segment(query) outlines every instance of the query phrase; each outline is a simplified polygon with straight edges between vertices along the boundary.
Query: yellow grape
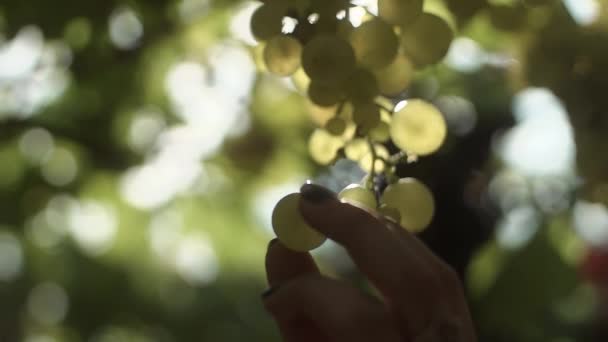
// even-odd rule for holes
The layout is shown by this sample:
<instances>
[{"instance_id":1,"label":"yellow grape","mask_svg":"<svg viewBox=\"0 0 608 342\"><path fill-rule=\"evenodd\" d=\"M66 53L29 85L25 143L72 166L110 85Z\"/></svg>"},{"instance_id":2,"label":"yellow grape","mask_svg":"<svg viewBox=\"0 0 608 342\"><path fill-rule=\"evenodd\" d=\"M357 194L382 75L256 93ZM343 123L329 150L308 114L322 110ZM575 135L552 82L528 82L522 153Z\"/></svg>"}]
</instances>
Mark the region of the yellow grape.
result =
<instances>
[{"instance_id":1,"label":"yellow grape","mask_svg":"<svg viewBox=\"0 0 608 342\"><path fill-rule=\"evenodd\" d=\"M390 137L390 125L383 121L380 121L377 126L370 130L368 134L370 139L375 142L386 142Z\"/></svg>"},{"instance_id":2,"label":"yellow grape","mask_svg":"<svg viewBox=\"0 0 608 342\"><path fill-rule=\"evenodd\" d=\"M339 137L334 136L322 129L316 129L311 136L308 145L310 154L313 160L322 165L328 165L336 159L339 149L344 146L344 141Z\"/></svg>"},{"instance_id":3,"label":"yellow grape","mask_svg":"<svg viewBox=\"0 0 608 342\"><path fill-rule=\"evenodd\" d=\"M361 65L371 68L379 68L384 67L391 63L397 54L399 44L399 40L392 26L387 23L383 20L379 18L375 18L362 24L351 32L350 37L350 42L354 50L357 59Z\"/></svg>"},{"instance_id":4,"label":"yellow grape","mask_svg":"<svg viewBox=\"0 0 608 342\"><path fill-rule=\"evenodd\" d=\"M345 156L349 159L353 161L360 161L364 156L368 154L370 150L369 143L365 139L361 138L357 138L347 143L345 147Z\"/></svg>"},{"instance_id":5,"label":"yellow grape","mask_svg":"<svg viewBox=\"0 0 608 342\"><path fill-rule=\"evenodd\" d=\"M349 98L353 103L362 103L371 102L379 93L378 83L373 73L366 69L362 68L358 68L353 71L346 81L345 87Z\"/></svg>"},{"instance_id":6,"label":"yellow grape","mask_svg":"<svg viewBox=\"0 0 608 342\"><path fill-rule=\"evenodd\" d=\"M401 215L400 223L403 227L412 232L419 232L425 229L431 223L435 209L435 205L433 195L426 185L415 179L411 178L404 178L395 183L388 186L381 197L381 204L397 209Z\"/></svg>"},{"instance_id":7,"label":"yellow grape","mask_svg":"<svg viewBox=\"0 0 608 342\"><path fill-rule=\"evenodd\" d=\"M374 172L382 172L386 169L386 164L382 159L389 159L390 158L390 154L386 148L386 147L380 144L374 144L374 148L375 150L376 156L382 158L380 159L377 158L375 163L373 163L373 155L370 149L359 161L359 164L362 169L370 174L372 171L372 165L374 165Z\"/></svg>"},{"instance_id":8,"label":"yellow grape","mask_svg":"<svg viewBox=\"0 0 608 342\"><path fill-rule=\"evenodd\" d=\"M273 2L269 1L256 9L251 18L250 25L251 31L255 38L259 40L267 40L282 33L283 19L287 12L287 6L279 2Z\"/></svg>"},{"instance_id":9,"label":"yellow grape","mask_svg":"<svg viewBox=\"0 0 608 342\"><path fill-rule=\"evenodd\" d=\"M396 113L394 115L391 123L390 132L391 137L396 146L405 152L421 156L432 154L440 148L446 137L447 131L445 119L435 106L425 101L424 100L408 100L405 106Z\"/></svg>"},{"instance_id":10,"label":"yellow grape","mask_svg":"<svg viewBox=\"0 0 608 342\"><path fill-rule=\"evenodd\" d=\"M301 93L306 93L311 82L310 78L306 75L305 71L300 67L296 71L291 77L292 82L296 89Z\"/></svg>"},{"instance_id":11,"label":"yellow grape","mask_svg":"<svg viewBox=\"0 0 608 342\"><path fill-rule=\"evenodd\" d=\"M355 104L353 115L353 122L357 125L359 132L363 135L367 135L369 131L376 127L380 122L380 109L375 103L371 102L364 102Z\"/></svg>"},{"instance_id":12,"label":"yellow grape","mask_svg":"<svg viewBox=\"0 0 608 342\"><path fill-rule=\"evenodd\" d=\"M438 16L428 13L422 13L414 23L401 32L401 44L405 52L416 65L420 67L440 62L444 58L448 51L454 36L452 30L447 22Z\"/></svg>"},{"instance_id":13,"label":"yellow grape","mask_svg":"<svg viewBox=\"0 0 608 342\"><path fill-rule=\"evenodd\" d=\"M279 35L270 39L267 43L264 50L264 61L269 71L280 76L288 76L294 74L300 66L301 62L302 47L299 41L291 37L283 35Z\"/></svg>"},{"instance_id":14,"label":"yellow grape","mask_svg":"<svg viewBox=\"0 0 608 342\"><path fill-rule=\"evenodd\" d=\"M281 199L276 205L272 214L272 224L274 232L283 245L295 251L303 252L312 250L320 246L327 238L309 226L300 215L299 208L299 202L301 195L298 193L293 193Z\"/></svg>"},{"instance_id":15,"label":"yellow grape","mask_svg":"<svg viewBox=\"0 0 608 342\"><path fill-rule=\"evenodd\" d=\"M418 17L423 12L423 0L378 0L378 12L379 16L390 24L397 25L404 27L406 26Z\"/></svg>"},{"instance_id":16,"label":"yellow grape","mask_svg":"<svg viewBox=\"0 0 608 342\"><path fill-rule=\"evenodd\" d=\"M376 209L377 205L377 200L374 192L367 188L359 184L351 184L342 190L338 195L339 199L345 202L351 203L364 208L371 209Z\"/></svg>"},{"instance_id":17,"label":"yellow grape","mask_svg":"<svg viewBox=\"0 0 608 342\"><path fill-rule=\"evenodd\" d=\"M338 106L325 107L319 106L314 103L309 99L307 100L308 108L308 112L312 120L316 125L321 127L325 126L328 121L334 117Z\"/></svg>"},{"instance_id":18,"label":"yellow grape","mask_svg":"<svg viewBox=\"0 0 608 342\"><path fill-rule=\"evenodd\" d=\"M380 93L390 96L396 96L405 90L410 84L414 75L414 67L411 61L404 54L398 54L391 64L383 68L374 70Z\"/></svg>"},{"instance_id":19,"label":"yellow grape","mask_svg":"<svg viewBox=\"0 0 608 342\"><path fill-rule=\"evenodd\" d=\"M355 67L355 58L353 50L349 43L335 35L327 34L321 34L309 41L305 46L302 55L302 65L308 76L314 81L325 83L341 83L351 74Z\"/></svg>"},{"instance_id":20,"label":"yellow grape","mask_svg":"<svg viewBox=\"0 0 608 342\"><path fill-rule=\"evenodd\" d=\"M254 62L258 70L262 72L267 72L268 70L265 63L264 58L265 42L261 42L254 47L253 48L253 56Z\"/></svg>"}]
</instances>

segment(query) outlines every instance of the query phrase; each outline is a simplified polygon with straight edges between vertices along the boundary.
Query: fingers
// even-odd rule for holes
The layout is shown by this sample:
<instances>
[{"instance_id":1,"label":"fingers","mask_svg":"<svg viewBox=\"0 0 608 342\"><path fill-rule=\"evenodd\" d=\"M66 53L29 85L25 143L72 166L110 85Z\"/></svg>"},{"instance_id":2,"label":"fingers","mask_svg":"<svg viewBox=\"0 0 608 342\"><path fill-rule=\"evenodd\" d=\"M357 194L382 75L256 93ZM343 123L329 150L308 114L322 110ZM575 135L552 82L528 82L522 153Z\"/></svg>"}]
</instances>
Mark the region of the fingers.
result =
<instances>
[{"instance_id":1,"label":"fingers","mask_svg":"<svg viewBox=\"0 0 608 342\"><path fill-rule=\"evenodd\" d=\"M267 277L270 288L263 296L266 297L271 295L283 284L304 275L319 275L318 269L313 259L309 253L295 252L283 246L276 238L269 243L266 258L266 263ZM324 342L328 341L319 330L313 322L305 318L294 319L293 317L287 317L280 315L273 315L281 333L282 337L285 342L302 342L315 341Z\"/></svg>"},{"instance_id":2,"label":"fingers","mask_svg":"<svg viewBox=\"0 0 608 342\"><path fill-rule=\"evenodd\" d=\"M266 266L268 283L270 287L275 287L296 277L308 274L320 274L317 266L309 253L296 252L289 249L284 246L277 239L273 239L269 244L266 256Z\"/></svg>"},{"instance_id":3,"label":"fingers","mask_svg":"<svg viewBox=\"0 0 608 342\"><path fill-rule=\"evenodd\" d=\"M370 297L365 295L350 285L318 275L306 275L284 284L265 300L266 308L276 317L282 317L287 321L306 319L313 323L329 341L341 341L366 342L370 341L395 342L401 341L399 335L392 323L391 318L382 303L375 301Z\"/></svg>"},{"instance_id":4,"label":"fingers","mask_svg":"<svg viewBox=\"0 0 608 342\"><path fill-rule=\"evenodd\" d=\"M303 200L300 203L300 211L307 222L313 227L345 247L360 270L368 276L403 320L405 326L406 334L411 335L422 331L429 323L435 310L444 305L440 288L440 279L431 266L418 251L407 247L401 239L382 222L365 211L351 205L340 202L332 194L317 186L306 184L301 190Z\"/></svg>"}]
</instances>

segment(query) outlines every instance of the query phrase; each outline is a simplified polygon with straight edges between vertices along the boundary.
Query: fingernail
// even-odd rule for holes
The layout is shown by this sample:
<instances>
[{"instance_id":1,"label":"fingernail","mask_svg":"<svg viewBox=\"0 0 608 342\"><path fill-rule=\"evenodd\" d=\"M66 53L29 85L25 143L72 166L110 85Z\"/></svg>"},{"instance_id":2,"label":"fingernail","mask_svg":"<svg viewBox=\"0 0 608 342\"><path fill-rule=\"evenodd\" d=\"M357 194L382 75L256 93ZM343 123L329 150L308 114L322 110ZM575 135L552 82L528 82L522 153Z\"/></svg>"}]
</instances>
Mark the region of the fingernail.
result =
<instances>
[{"instance_id":1,"label":"fingernail","mask_svg":"<svg viewBox=\"0 0 608 342\"><path fill-rule=\"evenodd\" d=\"M310 203L316 204L320 204L326 201L331 200L336 198L335 194L329 190L321 186L314 184L310 183L306 183L301 187L300 192L303 199Z\"/></svg>"},{"instance_id":2,"label":"fingernail","mask_svg":"<svg viewBox=\"0 0 608 342\"><path fill-rule=\"evenodd\" d=\"M278 290L278 286L273 286L264 291L261 295L262 299L266 299L276 292Z\"/></svg>"}]
</instances>

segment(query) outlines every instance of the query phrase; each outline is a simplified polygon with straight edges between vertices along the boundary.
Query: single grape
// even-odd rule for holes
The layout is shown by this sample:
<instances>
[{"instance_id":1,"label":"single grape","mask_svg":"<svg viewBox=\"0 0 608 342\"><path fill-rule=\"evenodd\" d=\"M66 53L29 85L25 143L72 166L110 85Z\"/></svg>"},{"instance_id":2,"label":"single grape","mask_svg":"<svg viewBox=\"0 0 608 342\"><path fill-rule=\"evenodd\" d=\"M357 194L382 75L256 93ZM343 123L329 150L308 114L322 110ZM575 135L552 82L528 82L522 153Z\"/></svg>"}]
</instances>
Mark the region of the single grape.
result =
<instances>
[{"instance_id":1,"label":"single grape","mask_svg":"<svg viewBox=\"0 0 608 342\"><path fill-rule=\"evenodd\" d=\"M365 68L357 68L353 72L346 81L345 88L350 101L356 104L363 103L370 103L379 93L378 83L373 73Z\"/></svg>"},{"instance_id":2,"label":"single grape","mask_svg":"<svg viewBox=\"0 0 608 342\"><path fill-rule=\"evenodd\" d=\"M376 104L372 102L364 102L355 104L353 115L353 122L358 126L359 134L366 135L374 128L380 123L380 110Z\"/></svg>"},{"instance_id":3,"label":"single grape","mask_svg":"<svg viewBox=\"0 0 608 342\"><path fill-rule=\"evenodd\" d=\"M345 188L338 194L338 198L343 201L350 203L369 209L376 209L377 205L377 200L374 192L367 188L358 184L351 184Z\"/></svg>"},{"instance_id":4,"label":"single grape","mask_svg":"<svg viewBox=\"0 0 608 342\"><path fill-rule=\"evenodd\" d=\"M417 18L413 24L406 28L401 33L401 44L406 54L416 66L421 67L440 62L447 53L454 37L454 34L448 23L443 19L433 14L428 13L424 13Z\"/></svg>"},{"instance_id":5,"label":"single grape","mask_svg":"<svg viewBox=\"0 0 608 342\"><path fill-rule=\"evenodd\" d=\"M322 129L316 129L311 136L309 142L309 152L313 160L322 165L328 165L336 159L339 149L344 146L344 141L339 137L334 136Z\"/></svg>"},{"instance_id":6,"label":"single grape","mask_svg":"<svg viewBox=\"0 0 608 342\"><path fill-rule=\"evenodd\" d=\"M314 81L325 83L334 83L332 84L342 83L351 74L355 67L355 56L352 48L347 41L335 35L327 34L321 34L309 41L305 46L302 55L302 65L308 76Z\"/></svg>"},{"instance_id":7,"label":"single grape","mask_svg":"<svg viewBox=\"0 0 608 342\"><path fill-rule=\"evenodd\" d=\"M307 111L313 123L320 127L324 127L327 123L330 120L334 117L338 106L337 105L329 107L323 107L318 105L314 103L309 99L307 99L308 111Z\"/></svg>"},{"instance_id":8,"label":"single grape","mask_svg":"<svg viewBox=\"0 0 608 342\"><path fill-rule=\"evenodd\" d=\"M274 232L283 245L295 251L303 252L312 250L320 246L327 238L309 226L301 216L299 209L300 193L292 193L281 199L276 205L272 214L272 224Z\"/></svg>"},{"instance_id":9,"label":"single grape","mask_svg":"<svg viewBox=\"0 0 608 342\"><path fill-rule=\"evenodd\" d=\"M447 130L445 119L436 107L424 100L408 100L406 105L394 115L391 123L390 132L391 137L395 145L405 152L421 156L432 154L440 148L446 138Z\"/></svg>"},{"instance_id":10,"label":"single grape","mask_svg":"<svg viewBox=\"0 0 608 342\"><path fill-rule=\"evenodd\" d=\"M291 79L294 86L299 92L303 94L307 93L309 86L311 82L310 78L306 74L304 70L300 66L292 76L291 74Z\"/></svg>"},{"instance_id":11,"label":"single grape","mask_svg":"<svg viewBox=\"0 0 608 342\"><path fill-rule=\"evenodd\" d=\"M336 104L345 99L345 92L339 84L333 84L323 83L314 80L310 82L307 93L311 101L320 106L328 107Z\"/></svg>"},{"instance_id":12,"label":"single grape","mask_svg":"<svg viewBox=\"0 0 608 342\"><path fill-rule=\"evenodd\" d=\"M375 18L362 24L351 32L350 38L350 42L354 50L357 59L361 65L371 68L379 68L384 67L391 63L397 54L399 44L399 40L392 26L387 23L383 20L379 18Z\"/></svg>"},{"instance_id":13,"label":"single grape","mask_svg":"<svg viewBox=\"0 0 608 342\"><path fill-rule=\"evenodd\" d=\"M390 137L390 125L385 122L381 121L377 126L370 130L368 134L370 139L375 142L386 142Z\"/></svg>"},{"instance_id":14,"label":"single grape","mask_svg":"<svg viewBox=\"0 0 608 342\"><path fill-rule=\"evenodd\" d=\"M283 25L283 19L287 13L287 6L279 2L269 1L256 9L251 18L250 25L251 31L255 38L259 40L267 40L280 34L281 34Z\"/></svg>"},{"instance_id":15,"label":"single grape","mask_svg":"<svg viewBox=\"0 0 608 342\"><path fill-rule=\"evenodd\" d=\"M401 215L398 209L389 206L385 204L383 204L379 207L378 212L387 218L392 220L397 223L400 224L401 220Z\"/></svg>"},{"instance_id":16,"label":"single grape","mask_svg":"<svg viewBox=\"0 0 608 342\"><path fill-rule=\"evenodd\" d=\"M302 47L299 41L291 37L283 35L279 35L270 39L267 43L264 50L264 58L265 64L270 72L280 76L288 76L294 74L300 66L301 62L301 57Z\"/></svg>"},{"instance_id":17,"label":"single grape","mask_svg":"<svg viewBox=\"0 0 608 342\"><path fill-rule=\"evenodd\" d=\"M380 17L388 22L388 23L405 27L413 21L420 15L422 14L423 8L423 0L378 0L378 13Z\"/></svg>"},{"instance_id":18,"label":"single grape","mask_svg":"<svg viewBox=\"0 0 608 342\"><path fill-rule=\"evenodd\" d=\"M326 131L335 136L342 136L344 133L347 127L346 123L343 119L335 117L335 118L330 119L324 127Z\"/></svg>"},{"instance_id":19,"label":"single grape","mask_svg":"<svg viewBox=\"0 0 608 342\"><path fill-rule=\"evenodd\" d=\"M412 232L419 232L425 229L431 223L435 209L435 205L433 196L430 190L424 184L417 180L412 178L404 178L395 183L388 186L385 190L381 197L381 204L397 209L401 215L400 223L403 227Z\"/></svg>"},{"instance_id":20,"label":"single grape","mask_svg":"<svg viewBox=\"0 0 608 342\"><path fill-rule=\"evenodd\" d=\"M391 64L383 68L374 70L380 93L389 96L396 96L405 90L410 84L414 75L414 67L411 61L404 54L398 54Z\"/></svg>"},{"instance_id":21,"label":"single grape","mask_svg":"<svg viewBox=\"0 0 608 342\"><path fill-rule=\"evenodd\" d=\"M361 138L357 138L347 143L345 147L345 156L349 159L357 162L361 160L364 156L370 152L369 143L365 139Z\"/></svg>"}]
</instances>

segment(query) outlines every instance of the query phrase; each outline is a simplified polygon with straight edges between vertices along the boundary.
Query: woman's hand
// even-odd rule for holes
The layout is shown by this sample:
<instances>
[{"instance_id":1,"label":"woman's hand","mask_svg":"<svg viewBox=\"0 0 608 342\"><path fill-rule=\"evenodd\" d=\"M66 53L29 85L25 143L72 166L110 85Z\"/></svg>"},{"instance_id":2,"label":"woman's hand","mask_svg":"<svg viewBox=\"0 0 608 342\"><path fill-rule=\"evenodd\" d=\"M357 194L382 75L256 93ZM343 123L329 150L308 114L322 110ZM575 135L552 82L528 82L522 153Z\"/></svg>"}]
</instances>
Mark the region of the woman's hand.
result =
<instances>
[{"instance_id":1,"label":"woman's hand","mask_svg":"<svg viewBox=\"0 0 608 342\"><path fill-rule=\"evenodd\" d=\"M310 254L293 252L274 239L269 245L266 260L266 267L270 289L263 295L265 307L275 318L285 342L366 342L370 341L387 342L470 342L475 341L474 331L460 281L456 274L415 237L394 223L378 218L359 208L339 201L334 194L319 186L307 184L302 187L301 214L310 225L346 248L355 263L382 294L382 300L365 293L346 282L322 276Z\"/></svg>"}]
</instances>

